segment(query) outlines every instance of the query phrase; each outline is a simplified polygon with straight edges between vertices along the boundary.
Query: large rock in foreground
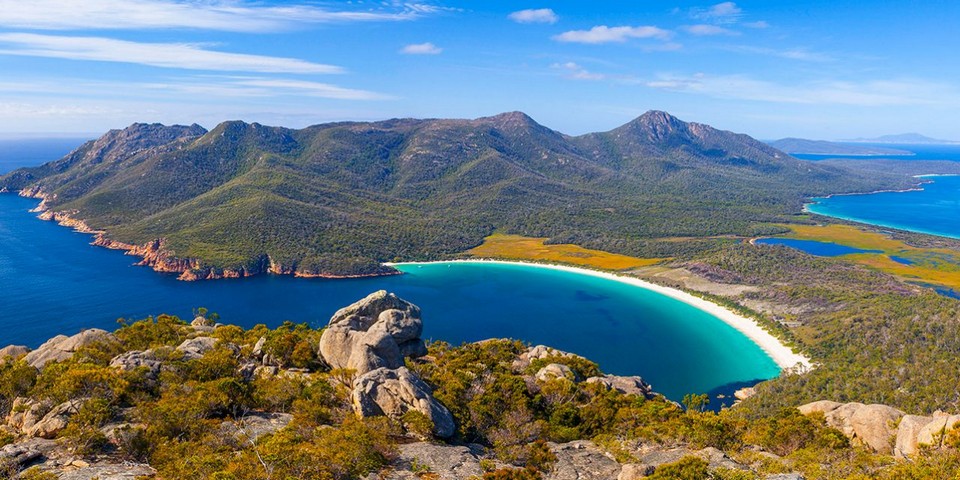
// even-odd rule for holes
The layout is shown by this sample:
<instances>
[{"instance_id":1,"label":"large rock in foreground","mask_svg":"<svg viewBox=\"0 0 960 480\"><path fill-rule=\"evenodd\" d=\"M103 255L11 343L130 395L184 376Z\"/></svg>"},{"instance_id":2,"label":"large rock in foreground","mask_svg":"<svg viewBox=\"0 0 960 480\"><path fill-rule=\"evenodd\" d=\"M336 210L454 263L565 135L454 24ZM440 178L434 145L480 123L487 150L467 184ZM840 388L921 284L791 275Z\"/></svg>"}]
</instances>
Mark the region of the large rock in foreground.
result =
<instances>
[{"instance_id":1,"label":"large rock in foreground","mask_svg":"<svg viewBox=\"0 0 960 480\"><path fill-rule=\"evenodd\" d=\"M798 407L801 412L806 415L817 412L823 413L828 425L839 430L852 441L864 445L877 452L887 454L893 453L895 440L897 433L899 421L905 414L901 411L892 407L877 404L867 405L855 402L844 404L826 401L820 401Z\"/></svg>"},{"instance_id":2,"label":"large rock in foreground","mask_svg":"<svg viewBox=\"0 0 960 480\"><path fill-rule=\"evenodd\" d=\"M359 375L381 368L394 369L403 366L404 357L418 357L426 354L426 347L420 337L423 329L420 308L382 290L372 294L361 300L336 312L331 319L320 340L319 353L332 368L353 369Z\"/></svg>"},{"instance_id":3,"label":"large rock in foreground","mask_svg":"<svg viewBox=\"0 0 960 480\"><path fill-rule=\"evenodd\" d=\"M446 439L454 434L455 424L451 413L432 396L432 389L415 374L405 367L395 369L379 368L363 375L355 380L353 394L353 406L357 414L365 417L383 415L398 419L411 410L421 412L433 422L435 436Z\"/></svg>"}]
</instances>

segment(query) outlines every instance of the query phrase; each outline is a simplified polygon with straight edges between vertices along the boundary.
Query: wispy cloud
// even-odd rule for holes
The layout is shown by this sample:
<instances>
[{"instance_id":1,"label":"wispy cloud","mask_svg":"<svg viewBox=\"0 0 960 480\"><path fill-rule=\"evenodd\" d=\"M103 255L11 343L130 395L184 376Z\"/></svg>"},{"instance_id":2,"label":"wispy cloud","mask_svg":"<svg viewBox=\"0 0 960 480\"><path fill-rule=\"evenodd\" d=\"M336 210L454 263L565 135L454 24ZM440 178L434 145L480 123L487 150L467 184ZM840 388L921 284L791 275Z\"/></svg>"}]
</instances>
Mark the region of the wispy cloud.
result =
<instances>
[{"instance_id":1,"label":"wispy cloud","mask_svg":"<svg viewBox=\"0 0 960 480\"><path fill-rule=\"evenodd\" d=\"M129 63L160 67L198 70L320 74L341 73L343 69L337 66L316 63L290 58L232 53L208 50L197 45L173 43L143 43L97 37L56 36L24 33L0 33L0 54L111 62Z\"/></svg>"},{"instance_id":2,"label":"wispy cloud","mask_svg":"<svg viewBox=\"0 0 960 480\"><path fill-rule=\"evenodd\" d=\"M58 103L56 104L43 104L19 102L0 102L0 116L9 117L9 116L18 117L78 117L114 115L123 112L120 109L98 106L67 104Z\"/></svg>"},{"instance_id":3,"label":"wispy cloud","mask_svg":"<svg viewBox=\"0 0 960 480\"><path fill-rule=\"evenodd\" d=\"M715 36L719 35L734 36L739 35L740 33L730 29L710 24L699 24L695 25L690 25L681 27L685 32L698 36Z\"/></svg>"},{"instance_id":4,"label":"wispy cloud","mask_svg":"<svg viewBox=\"0 0 960 480\"><path fill-rule=\"evenodd\" d=\"M565 78L580 80L603 80L607 78L607 76L603 74L591 72L574 62L564 62L551 65L552 68L562 71Z\"/></svg>"},{"instance_id":5,"label":"wispy cloud","mask_svg":"<svg viewBox=\"0 0 960 480\"><path fill-rule=\"evenodd\" d=\"M413 44L409 44L403 47L399 53L415 55L436 55L442 53L443 49L438 47L432 43L426 42L427 43Z\"/></svg>"},{"instance_id":6,"label":"wispy cloud","mask_svg":"<svg viewBox=\"0 0 960 480\"><path fill-rule=\"evenodd\" d=\"M767 21L759 20L761 21L747 22L741 24L745 27L757 29L765 29L770 27L770 25Z\"/></svg>"},{"instance_id":7,"label":"wispy cloud","mask_svg":"<svg viewBox=\"0 0 960 480\"><path fill-rule=\"evenodd\" d=\"M718 98L779 103L829 105L840 105L870 107L914 105L932 106L960 105L960 92L953 86L912 79L890 80L877 80L864 82L822 81L791 85L760 80L744 75L716 75L697 74L693 75L662 75L658 78L644 83L647 87L677 92L703 95Z\"/></svg>"},{"instance_id":8,"label":"wispy cloud","mask_svg":"<svg viewBox=\"0 0 960 480\"><path fill-rule=\"evenodd\" d=\"M72 98L85 97L97 98L91 92L110 92L111 98L186 100L196 96L206 100L240 98L263 98L288 96L307 97L341 100L390 100L396 97L365 90L353 89L326 83L293 79L256 76L190 75L172 77L150 82L68 79L62 79L56 82L49 80L13 81L0 82L0 94L31 95L49 95Z\"/></svg>"},{"instance_id":9,"label":"wispy cloud","mask_svg":"<svg viewBox=\"0 0 960 480\"><path fill-rule=\"evenodd\" d=\"M182 28L245 32L264 32L285 30L297 25L312 23L389 21L410 20L440 11L440 8L424 4L388 4L373 9L363 10L328 9L308 4L287 4L280 6L267 6L262 3L242 0L71 0L0 0L0 25L9 28L21 28L55 30L98 29L112 30L125 29L153 29Z\"/></svg>"},{"instance_id":10,"label":"wispy cloud","mask_svg":"<svg viewBox=\"0 0 960 480\"><path fill-rule=\"evenodd\" d=\"M567 31L552 38L557 41L571 43L597 44L610 43L622 43L634 38L652 38L662 40L666 40L672 37L672 32L653 26L620 26L616 27L600 26L596 26L588 30L577 30Z\"/></svg>"},{"instance_id":11,"label":"wispy cloud","mask_svg":"<svg viewBox=\"0 0 960 480\"><path fill-rule=\"evenodd\" d=\"M708 8L700 8L691 10L691 17L702 20L718 23L737 23L743 15L742 9L733 2L728 1L716 4Z\"/></svg>"},{"instance_id":12,"label":"wispy cloud","mask_svg":"<svg viewBox=\"0 0 960 480\"><path fill-rule=\"evenodd\" d=\"M541 9L529 9L516 11L508 15L508 18L518 23L546 23L551 24L556 23L559 19L558 15L551 9L547 8L543 8Z\"/></svg>"},{"instance_id":13,"label":"wispy cloud","mask_svg":"<svg viewBox=\"0 0 960 480\"><path fill-rule=\"evenodd\" d=\"M835 58L825 53L812 51L804 48L776 49L764 47L758 47L750 45L737 45L733 46L719 47L723 49L734 52L764 55L808 62L828 62L835 61Z\"/></svg>"}]
</instances>

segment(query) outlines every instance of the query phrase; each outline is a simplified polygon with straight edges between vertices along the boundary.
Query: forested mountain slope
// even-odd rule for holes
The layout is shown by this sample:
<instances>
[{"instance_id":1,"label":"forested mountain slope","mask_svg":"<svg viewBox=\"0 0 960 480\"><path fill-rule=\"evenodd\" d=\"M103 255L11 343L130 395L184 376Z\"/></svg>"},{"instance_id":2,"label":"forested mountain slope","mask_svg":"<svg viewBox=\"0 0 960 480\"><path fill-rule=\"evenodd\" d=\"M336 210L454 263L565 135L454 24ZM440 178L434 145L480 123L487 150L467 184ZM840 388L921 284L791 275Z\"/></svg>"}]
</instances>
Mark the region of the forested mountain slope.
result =
<instances>
[{"instance_id":1,"label":"forested mountain slope","mask_svg":"<svg viewBox=\"0 0 960 480\"><path fill-rule=\"evenodd\" d=\"M330 123L297 130L231 121L213 128L136 124L89 142L61 160L0 177L0 188L45 197L45 207L85 222L93 229L104 231L105 244L151 245L150 254L193 261L166 265L192 271L193 278L253 274L263 272L342 275L384 273L383 261L438 258L462 252L496 230L543 237L631 255L670 256L685 248L703 248L703 244L658 243L657 238L755 234L772 231L768 223L791 221L808 196L901 187L914 182L905 176L886 174L861 175L844 168L798 160L749 137L679 120L667 113L652 111L612 131L571 137L546 128L519 111L471 120L429 120L399 119L368 123Z\"/></svg>"}]
</instances>

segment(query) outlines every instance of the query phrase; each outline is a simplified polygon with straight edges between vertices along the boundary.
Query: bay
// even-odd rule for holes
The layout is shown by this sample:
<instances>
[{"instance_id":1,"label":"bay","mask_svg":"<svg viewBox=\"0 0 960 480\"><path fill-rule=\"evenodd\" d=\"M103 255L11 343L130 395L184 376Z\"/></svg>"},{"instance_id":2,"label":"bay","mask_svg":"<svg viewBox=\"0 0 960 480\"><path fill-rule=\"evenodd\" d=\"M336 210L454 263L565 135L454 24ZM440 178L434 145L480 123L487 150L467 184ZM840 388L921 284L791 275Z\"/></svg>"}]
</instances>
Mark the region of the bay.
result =
<instances>
[{"instance_id":1,"label":"bay","mask_svg":"<svg viewBox=\"0 0 960 480\"><path fill-rule=\"evenodd\" d=\"M960 239L960 176L927 176L928 183L922 184L921 189L899 192L881 192L853 195L839 195L823 198L816 198L805 208L812 213L885 227Z\"/></svg>"},{"instance_id":2,"label":"bay","mask_svg":"<svg viewBox=\"0 0 960 480\"><path fill-rule=\"evenodd\" d=\"M224 322L249 327L261 322L273 327L286 320L322 327L337 309L381 288L391 291L423 308L425 337L457 344L495 337L508 337L574 352L598 362L603 370L614 374L643 376L660 392L678 401L687 393L731 393L736 388L778 375L778 367L756 344L712 315L676 300L636 286L592 276L522 265L451 263L400 266L406 274L388 277L334 280L265 275L246 279L187 282L133 264L136 259L118 252L88 245L92 237L37 219L29 210L37 201L8 194L0 196L0 344L25 344L32 347L59 333L72 334L89 327L114 329L118 318L137 319L166 312L190 319L193 309L202 306L220 314Z\"/></svg>"}]
</instances>

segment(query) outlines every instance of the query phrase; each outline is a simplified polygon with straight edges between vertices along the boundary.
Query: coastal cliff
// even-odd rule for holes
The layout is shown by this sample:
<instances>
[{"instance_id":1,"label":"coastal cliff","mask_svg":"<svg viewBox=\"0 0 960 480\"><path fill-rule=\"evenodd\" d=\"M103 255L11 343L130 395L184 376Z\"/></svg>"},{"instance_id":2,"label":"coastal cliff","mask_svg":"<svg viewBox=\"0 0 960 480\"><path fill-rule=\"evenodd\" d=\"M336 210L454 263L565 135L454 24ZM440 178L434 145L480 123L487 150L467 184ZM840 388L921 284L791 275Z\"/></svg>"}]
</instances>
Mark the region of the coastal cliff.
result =
<instances>
[{"instance_id":1,"label":"coastal cliff","mask_svg":"<svg viewBox=\"0 0 960 480\"><path fill-rule=\"evenodd\" d=\"M220 268L207 265L200 259L178 257L167 245L165 240L160 238L139 245L121 242L107 237L107 232L92 228L84 221L74 217L79 213L75 211L55 211L48 206L48 196L37 186L21 190L19 194L25 197L39 199L40 203L33 211L38 212L38 219L52 221L81 233L92 234L94 238L91 244L96 246L123 251L128 255L139 257L140 261L136 265L149 267L158 272L178 274L178 279L184 281L210 280L232 278L243 278L261 274L288 275L304 278L357 278L396 275L402 273L391 267L382 265L368 273L350 274L335 274L300 268L296 265L284 265L276 262L269 255L261 255L247 266Z\"/></svg>"}]
</instances>

